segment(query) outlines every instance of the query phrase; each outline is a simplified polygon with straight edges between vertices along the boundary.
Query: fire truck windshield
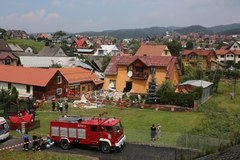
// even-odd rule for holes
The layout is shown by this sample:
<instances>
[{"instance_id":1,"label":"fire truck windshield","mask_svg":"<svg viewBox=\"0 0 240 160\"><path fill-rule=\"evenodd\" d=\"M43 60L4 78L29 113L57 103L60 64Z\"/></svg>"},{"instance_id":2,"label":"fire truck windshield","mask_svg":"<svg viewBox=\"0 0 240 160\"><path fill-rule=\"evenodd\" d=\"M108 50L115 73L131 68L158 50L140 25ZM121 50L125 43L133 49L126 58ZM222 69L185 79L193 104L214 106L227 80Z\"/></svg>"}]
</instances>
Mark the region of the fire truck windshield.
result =
<instances>
[{"instance_id":1,"label":"fire truck windshield","mask_svg":"<svg viewBox=\"0 0 240 160\"><path fill-rule=\"evenodd\" d=\"M112 127L115 133L116 132L117 132L123 128L120 122L118 123Z\"/></svg>"}]
</instances>

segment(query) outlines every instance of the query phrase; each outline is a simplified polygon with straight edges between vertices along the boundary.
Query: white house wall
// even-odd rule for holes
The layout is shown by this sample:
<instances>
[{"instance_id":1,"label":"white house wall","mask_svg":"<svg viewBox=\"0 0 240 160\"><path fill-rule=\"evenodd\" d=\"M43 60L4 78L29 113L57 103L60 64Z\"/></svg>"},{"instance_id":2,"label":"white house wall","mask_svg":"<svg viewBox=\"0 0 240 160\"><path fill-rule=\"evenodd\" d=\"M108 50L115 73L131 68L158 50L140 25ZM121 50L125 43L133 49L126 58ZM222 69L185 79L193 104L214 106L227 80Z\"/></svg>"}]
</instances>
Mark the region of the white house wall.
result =
<instances>
[{"instance_id":1,"label":"white house wall","mask_svg":"<svg viewBox=\"0 0 240 160\"><path fill-rule=\"evenodd\" d=\"M33 93L33 88L34 87L30 86L30 91L28 94L26 91L26 85L21 84L17 84L11 83L11 86L16 88L19 93L19 97L32 97ZM0 87L7 90L8 88L8 83L2 82L0 82Z\"/></svg>"}]
</instances>

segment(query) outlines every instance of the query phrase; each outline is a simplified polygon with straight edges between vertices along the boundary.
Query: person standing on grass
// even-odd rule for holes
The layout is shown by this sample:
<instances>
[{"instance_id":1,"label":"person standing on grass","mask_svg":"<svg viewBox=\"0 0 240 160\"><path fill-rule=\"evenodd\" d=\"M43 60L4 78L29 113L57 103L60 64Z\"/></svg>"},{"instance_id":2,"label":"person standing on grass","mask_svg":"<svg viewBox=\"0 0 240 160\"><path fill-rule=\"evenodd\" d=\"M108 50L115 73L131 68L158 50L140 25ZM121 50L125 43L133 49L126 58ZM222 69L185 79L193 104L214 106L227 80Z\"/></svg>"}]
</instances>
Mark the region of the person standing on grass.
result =
<instances>
[{"instance_id":1,"label":"person standing on grass","mask_svg":"<svg viewBox=\"0 0 240 160\"><path fill-rule=\"evenodd\" d=\"M155 141L156 132L156 128L154 124L153 124L151 128L151 140L152 142Z\"/></svg>"},{"instance_id":2,"label":"person standing on grass","mask_svg":"<svg viewBox=\"0 0 240 160\"><path fill-rule=\"evenodd\" d=\"M54 113L56 106L55 100L56 100L54 97L52 100L52 110Z\"/></svg>"},{"instance_id":3,"label":"person standing on grass","mask_svg":"<svg viewBox=\"0 0 240 160\"><path fill-rule=\"evenodd\" d=\"M69 105L68 107L68 101L66 99L64 104L65 112L66 113L68 113L68 109Z\"/></svg>"},{"instance_id":4,"label":"person standing on grass","mask_svg":"<svg viewBox=\"0 0 240 160\"><path fill-rule=\"evenodd\" d=\"M61 100L59 100L58 103L58 108L60 113L62 113L63 109L63 105Z\"/></svg>"},{"instance_id":5,"label":"person standing on grass","mask_svg":"<svg viewBox=\"0 0 240 160\"><path fill-rule=\"evenodd\" d=\"M160 140L161 132L161 126L158 124L156 128L157 139Z\"/></svg>"},{"instance_id":6,"label":"person standing on grass","mask_svg":"<svg viewBox=\"0 0 240 160\"><path fill-rule=\"evenodd\" d=\"M23 136L24 143L23 147L23 151L28 151L29 147L29 138L28 131L25 131L24 135Z\"/></svg>"}]
</instances>

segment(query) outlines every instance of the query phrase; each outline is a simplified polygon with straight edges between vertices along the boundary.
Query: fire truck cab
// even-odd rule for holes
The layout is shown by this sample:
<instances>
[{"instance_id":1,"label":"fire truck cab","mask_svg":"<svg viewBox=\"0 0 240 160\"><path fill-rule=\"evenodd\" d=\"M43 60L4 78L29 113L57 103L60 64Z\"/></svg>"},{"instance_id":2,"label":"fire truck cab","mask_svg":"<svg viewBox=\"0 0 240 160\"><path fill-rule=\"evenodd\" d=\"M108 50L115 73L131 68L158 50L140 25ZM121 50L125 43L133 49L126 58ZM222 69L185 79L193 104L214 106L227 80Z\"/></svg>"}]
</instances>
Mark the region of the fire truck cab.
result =
<instances>
[{"instance_id":1,"label":"fire truck cab","mask_svg":"<svg viewBox=\"0 0 240 160\"><path fill-rule=\"evenodd\" d=\"M125 134L124 136L123 128L119 119L117 118L102 118L73 116L66 117L60 118L50 122L50 136L52 140L59 143L62 149L70 149L72 143L76 143L90 146L94 147L98 147L101 151L105 153L109 153L113 149L123 148L126 138Z\"/></svg>"}]
</instances>

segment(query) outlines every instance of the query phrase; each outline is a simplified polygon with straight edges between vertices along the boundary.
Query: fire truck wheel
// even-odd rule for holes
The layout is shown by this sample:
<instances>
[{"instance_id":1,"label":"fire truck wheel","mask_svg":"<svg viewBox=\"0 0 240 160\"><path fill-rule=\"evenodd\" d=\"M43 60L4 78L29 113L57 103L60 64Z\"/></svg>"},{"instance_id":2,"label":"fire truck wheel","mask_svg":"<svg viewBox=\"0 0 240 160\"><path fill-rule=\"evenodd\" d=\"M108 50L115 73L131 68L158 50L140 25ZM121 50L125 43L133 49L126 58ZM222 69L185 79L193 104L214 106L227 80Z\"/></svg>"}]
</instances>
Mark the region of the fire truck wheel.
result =
<instances>
[{"instance_id":1,"label":"fire truck wheel","mask_svg":"<svg viewBox=\"0 0 240 160\"><path fill-rule=\"evenodd\" d=\"M61 140L60 145L62 149L66 150L70 149L71 145L66 139L62 139L64 140Z\"/></svg>"},{"instance_id":2,"label":"fire truck wheel","mask_svg":"<svg viewBox=\"0 0 240 160\"><path fill-rule=\"evenodd\" d=\"M102 142L100 145L100 150L104 153L108 153L112 150L111 149L110 145L106 142Z\"/></svg>"}]
</instances>

